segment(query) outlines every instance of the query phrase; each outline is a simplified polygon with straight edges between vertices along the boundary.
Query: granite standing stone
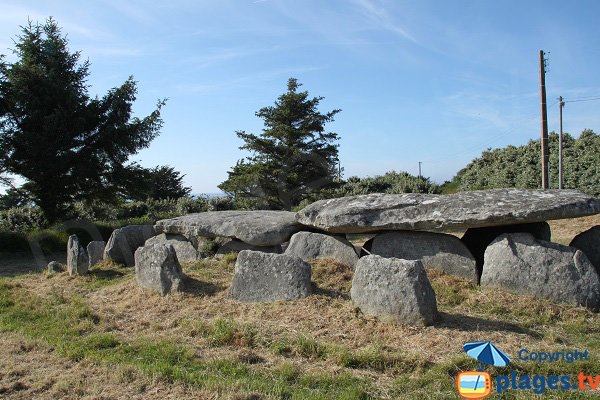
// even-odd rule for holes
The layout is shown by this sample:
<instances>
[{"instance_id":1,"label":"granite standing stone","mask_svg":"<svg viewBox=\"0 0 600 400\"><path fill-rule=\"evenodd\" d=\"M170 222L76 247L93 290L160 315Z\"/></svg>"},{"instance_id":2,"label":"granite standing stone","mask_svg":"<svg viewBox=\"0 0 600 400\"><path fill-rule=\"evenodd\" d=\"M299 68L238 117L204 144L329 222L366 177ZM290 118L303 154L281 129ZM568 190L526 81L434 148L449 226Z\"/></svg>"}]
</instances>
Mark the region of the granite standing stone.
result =
<instances>
[{"instance_id":1,"label":"granite standing stone","mask_svg":"<svg viewBox=\"0 0 600 400\"><path fill-rule=\"evenodd\" d=\"M332 259L349 266L353 267L358 260L358 256L353 245L343 236L333 236L325 234L309 232L298 232L291 237L289 244L286 249L285 254L298 257L305 261L325 258Z\"/></svg>"},{"instance_id":2,"label":"granite standing stone","mask_svg":"<svg viewBox=\"0 0 600 400\"><path fill-rule=\"evenodd\" d=\"M600 226L594 226L588 230L577 235L571 242L569 246L574 247L582 251L588 258L599 274L600 274Z\"/></svg>"},{"instance_id":3,"label":"granite standing stone","mask_svg":"<svg viewBox=\"0 0 600 400\"><path fill-rule=\"evenodd\" d=\"M485 252L485 261L480 285L495 287L556 302L588 307L597 312L600 305L600 280L597 272L583 252L574 248L553 243L537 240L530 234L526 233L502 234L492 242Z\"/></svg>"},{"instance_id":4,"label":"granite standing stone","mask_svg":"<svg viewBox=\"0 0 600 400\"><path fill-rule=\"evenodd\" d=\"M53 273L59 273L64 271L65 270L64 265L59 262L55 261L51 261L47 266L47 269L48 273L52 274Z\"/></svg>"},{"instance_id":5,"label":"granite standing stone","mask_svg":"<svg viewBox=\"0 0 600 400\"><path fill-rule=\"evenodd\" d=\"M479 280L475 260L469 251L456 236L441 233L406 231L393 231L379 234L365 243L363 247L372 254L390 258L390 257L409 260L420 260L425 268L433 268L471 281L476 284Z\"/></svg>"},{"instance_id":6,"label":"granite standing stone","mask_svg":"<svg viewBox=\"0 0 600 400\"><path fill-rule=\"evenodd\" d=\"M171 244L155 243L137 249L135 253L135 267L136 281L141 287L159 292L163 296L172 293L176 293L183 290L183 274L174 248Z\"/></svg>"},{"instance_id":7,"label":"granite standing stone","mask_svg":"<svg viewBox=\"0 0 600 400\"><path fill-rule=\"evenodd\" d=\"M150 244L160 243L163 244L169 244L173 246L177 255L178 261L194 261L198 259L198 252L191 243L183 235L169 234L165 234L163 233L146 240L145 245L146 246Z\"/></svg>"},{"instance_id":8,"label":"granite standing stone","mask_svg":"<svg viewBox=\"0 0 600 400\"><path fill-rule=\"evenodd\" d=\"M70 276L77 275L83 275L87 274L89 265L89 260L85 250L80 244L77 235L71 235L68 240L67 249L67 270Z\"/></svg>"},{"instance_id":9,"label":"granite standing stone","mask_svg":"<svg viewBox=\"0 0 600 400\"><path fill-rule=\"evenodd\" d=\"M386 258L375 255L369 255L359 259L356 265L352 282L351 297L354 304L366 315L376 317L384 321L389 321L409 325L432 325L437 318L437 306L435 293L428 279L424 268L421 262L417 260L405 260L394 258Z\"/></svg>"},{"instance_id":10,"label":"granite standing stone","mask_svg":"<svg viewBox=\"0 0 600 400\"><path fill-rule=\"evenodd\" d=\"M311 294L311 266L299 258L281 254L273 254L248 250L243 250L238 254L232 283L229 292L229 297L246 302L271 302L283 300L294 300L304 298Z\"/></svg>"},{"instance_id":11,"label":"granite standing stone","mask_svg":"<svg viewBox=\"0 0 600 400\"><path fill-rule=\"evenodd\" d=\"M104 257L105 243L104 241L93 241L88 244L87 248L87 252L89 257L89 263L91 267L102 261Z\"/></svg>"},{"instance_id":12,"label":"granite standing stone","mask_svg":"<svg viewBox=\"0 0 600 400\"><path fill-rule=\"evenodd\" d=\"M146 240L156 235L152 225L130 225L122 228L115 229L112 233L106 246L104 254L104 259L112 260L122 265L131 266L135 265L134 257L134 253L138 247L143 246Z\"/></svg>"},{"instance_id":13,"label":"granite standing stone","mask_svg":"<svg viewBox=\"0 0 600 400\"><path fill-rule=\"evenodd\" d=\"M551 238L551 230L550 225L546 222L537 222L535 223L517 224L497 226L490 227L472 228L467 229L460 240L472 254L476 261L478 277L481 277L482 270L484 262L484 254L489 244L493 242L495 238L505 233L530 233L537 239L550 242Z\"/></svg>"}]
</instances>

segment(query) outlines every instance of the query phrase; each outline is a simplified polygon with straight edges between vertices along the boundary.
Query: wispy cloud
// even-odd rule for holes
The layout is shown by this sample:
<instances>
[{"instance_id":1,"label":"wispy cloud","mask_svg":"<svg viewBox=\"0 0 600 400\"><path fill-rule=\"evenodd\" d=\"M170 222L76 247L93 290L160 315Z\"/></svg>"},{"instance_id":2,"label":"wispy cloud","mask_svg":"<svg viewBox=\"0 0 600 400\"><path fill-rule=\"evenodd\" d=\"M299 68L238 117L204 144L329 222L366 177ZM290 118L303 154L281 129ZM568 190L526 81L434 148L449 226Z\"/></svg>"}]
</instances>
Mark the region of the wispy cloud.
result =
<instances>
[{"instance_id":1,"label":"wispy cloud","mask_svg":"<svg viewBox=\"0 0 600 400\"><path fill-rule=\"evenodd\" d=\"M360 8L363 15L377 24L381 28L397 35L414 43L419 43L416 38L408 32L406 28L395 22L392 16L384 7L372 0L353 0L351 1Z\"/></svg>"}]
</instances>

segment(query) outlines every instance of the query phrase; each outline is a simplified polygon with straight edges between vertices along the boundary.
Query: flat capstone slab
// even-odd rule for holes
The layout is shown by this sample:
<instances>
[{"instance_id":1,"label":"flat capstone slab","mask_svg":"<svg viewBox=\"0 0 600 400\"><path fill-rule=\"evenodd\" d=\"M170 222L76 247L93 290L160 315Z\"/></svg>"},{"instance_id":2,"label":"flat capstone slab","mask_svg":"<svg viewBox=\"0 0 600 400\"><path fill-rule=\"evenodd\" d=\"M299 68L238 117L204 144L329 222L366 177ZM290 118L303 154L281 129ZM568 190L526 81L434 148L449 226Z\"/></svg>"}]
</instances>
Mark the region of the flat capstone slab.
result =
<instances>
[{"instance_id":1,"label":"flat capstone slab","mask_svg":"<svg viewBox=\"0 0 600 400\"><path fill-rule=\"evenodd\" d=\"M448 195L441 195L410 193L404 194L370 194L323 200L313 203L297 213L296 217L299 223L333 233L362 233L389 230L447 230L537 222L557 219L581 217L600 213L600 200L592 196L573 190L494 189L487 190L464 192Z\"/></svg>"},{"instance_id":2,"label":"flat capstone slab","mask_svg":"<svg viewBox=\"0 0 600 400\"><path fill-rule=\"evenodd\" d=\"M295 220L295 213L284 211L261 210L259 211L216 211L191 214L175 218L156 221L155 230L159 233L181 234L189 238L194 237L206 237L210 238L221 237L235 238L254 246L269 246L278 245L289 240L292 235L302 229L302 225Z\"/></svg>"}]
</instances>

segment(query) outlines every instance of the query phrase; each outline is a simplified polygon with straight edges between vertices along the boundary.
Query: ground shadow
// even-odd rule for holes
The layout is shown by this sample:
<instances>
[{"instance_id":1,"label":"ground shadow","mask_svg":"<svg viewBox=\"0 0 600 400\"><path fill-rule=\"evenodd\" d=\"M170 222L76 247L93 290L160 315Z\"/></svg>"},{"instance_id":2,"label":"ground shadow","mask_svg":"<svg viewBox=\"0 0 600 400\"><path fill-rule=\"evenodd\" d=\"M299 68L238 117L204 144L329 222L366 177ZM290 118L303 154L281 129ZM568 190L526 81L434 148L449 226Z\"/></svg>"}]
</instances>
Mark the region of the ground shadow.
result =
<instances>
[{"instance_id":1,"label":"ground shadow","mask_svg":"<svg viewBox=\"0 0 600 400\"><path fill-rule=\"evenodd\" d=\"M98 279L107 280L116 279L124 276L127 273L111 269L91 269L87 271L89 275Z\"/></svg>"},{"instance_id":2,"label":"ground shadow","mask_svg":"<svg viewBox=\"0 0 600 400\"><path fill-rule=\"evenodd\" d=\"M226 289L225 287L211 283L201 281L195 278L188 276L184 276L184 292L190 294L200 296L211 296Z\"/></svg>"},{"instance_id":3,"label":"ground shadow","mask_svg":"<svg viewBox=\"0 0 600 400\"><path fill-rule=\"evenodd\" d=\"M515 324L502 321L492 320L469 316L462 314L451 314L443 312L439 312L439 319L434 326L441 328L446 328L464 331L504 331L527 335L537 339L543 338L543 334L527 328L525 328Z\"/></svg>"},{"instance_id":4,"label":"ground shadow","mask_svg":"<svg viewBox=\"0 0 600 400\"><path fill-rule=\"evenodd\" d=\"M334 289L326 288L322 288L318 286L315 282L311 282L312 294L316 295L320 295L336 299L340 298L346 300L350 299L349 293L342 291Z\"/></svg>"}]
</instances>

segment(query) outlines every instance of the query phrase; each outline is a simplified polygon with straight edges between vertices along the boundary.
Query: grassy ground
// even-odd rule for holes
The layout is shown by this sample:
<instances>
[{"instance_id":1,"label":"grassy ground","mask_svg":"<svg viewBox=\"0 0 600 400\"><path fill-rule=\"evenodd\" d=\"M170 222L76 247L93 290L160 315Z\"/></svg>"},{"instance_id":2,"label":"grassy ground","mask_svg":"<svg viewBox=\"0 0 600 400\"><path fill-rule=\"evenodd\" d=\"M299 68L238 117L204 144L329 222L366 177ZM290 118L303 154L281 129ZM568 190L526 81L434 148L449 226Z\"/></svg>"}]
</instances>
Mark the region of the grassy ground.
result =
<instances>
[{"instance_id":1,"label":"grassy ground","mask_svg":"<svg viewBox=\"0 0 600 400\"><path fill-rule=\"evenodd\" d=\"M14 399L126 399L447 399L456 398L455 377L458 372L475 369L478 365L461 351L465 341L491 340L514 359L509 368L488 368L492 376L517 371L521 375L600 374L600 317L582 308L560 305L499 291L476 287L468 282L432 271L427 272L436 292L441 319L435 326L422 328L397 326L366 317L353 307L348 295L353 271L332 261L313 262L314 295L302 300L267 304L244 304L226 298L235 258L229 255L222 260L209 260L183 266L188 277L185 294L163 297L136 287L133 270L106 263L93 268L88 276L71 278L64 274L34 273L0 277L0 397ZM516 353L523 348L538 351L588 350L591 358L586 362L541 364L517 360ZM548 392L538 398L598 399L599 391ZM518 399L536 398L531 391L510 391L489 398ZM562 230L570 235L586 228L579 218Z\"/></svg>"}]
</instances>

